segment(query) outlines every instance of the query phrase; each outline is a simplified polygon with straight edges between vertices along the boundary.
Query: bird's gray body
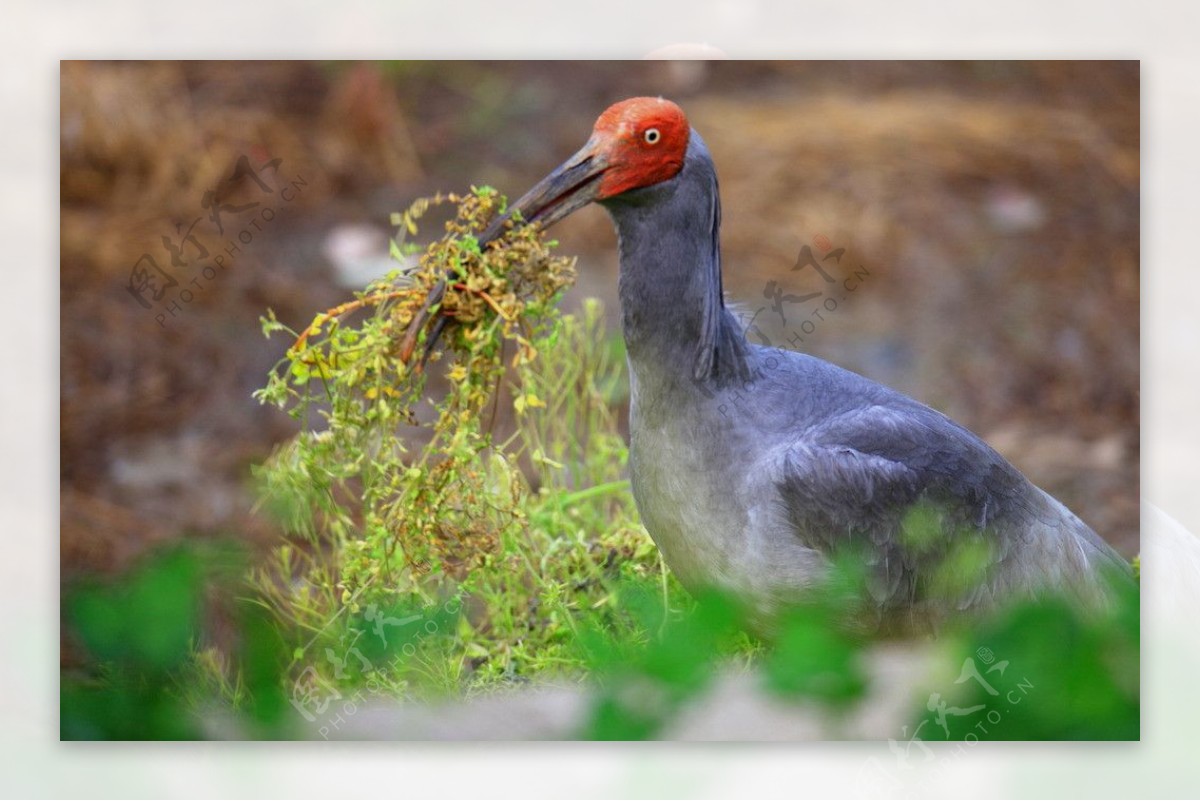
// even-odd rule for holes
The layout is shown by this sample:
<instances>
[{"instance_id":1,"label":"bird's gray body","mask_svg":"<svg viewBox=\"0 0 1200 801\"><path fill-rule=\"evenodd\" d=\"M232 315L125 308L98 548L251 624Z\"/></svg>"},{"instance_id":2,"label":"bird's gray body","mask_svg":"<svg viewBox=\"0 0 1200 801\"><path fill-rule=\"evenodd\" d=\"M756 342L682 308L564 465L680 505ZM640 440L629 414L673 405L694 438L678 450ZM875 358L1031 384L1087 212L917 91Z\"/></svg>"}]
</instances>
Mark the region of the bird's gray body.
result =
<instances>
[{"instance_id":1,"label":"bird's gray body","mask_svg":"<svg viewBox=\"0 0 1200 801\"><path fill-rule=\"evenodd\" d=\"M881 609L910 610L926 602L943 610L977 605L1045 585L1093 589L1102 565L1127 571L1127 564L1075 515L1030 482L978 437L937 411L875 382L805 354L749 344L722 299L719 244L720 210L715 171L706 147L693 129L684 166L674 178L603 201L617 228L620 252L620 300L631 378L631 486L644 524L684 586L719 585L748 597L765 610L786 602L823 575L834 552L853 545L873 564L868 588ZM985 545L987 567L981 579L949 597L926 598L926 575L956 545L969 540ZM939 531L935 542L908 540L915 508Z\"/></svg>"}]
</instances>

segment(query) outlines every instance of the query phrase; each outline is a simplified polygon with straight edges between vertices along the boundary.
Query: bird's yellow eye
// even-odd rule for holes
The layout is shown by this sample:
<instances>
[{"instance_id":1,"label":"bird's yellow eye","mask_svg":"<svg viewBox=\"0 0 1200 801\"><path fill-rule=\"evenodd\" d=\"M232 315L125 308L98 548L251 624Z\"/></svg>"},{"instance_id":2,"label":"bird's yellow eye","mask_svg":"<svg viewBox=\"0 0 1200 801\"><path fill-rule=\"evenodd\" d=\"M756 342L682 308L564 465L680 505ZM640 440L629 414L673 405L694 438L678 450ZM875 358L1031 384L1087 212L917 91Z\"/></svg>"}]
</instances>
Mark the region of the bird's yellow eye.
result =
<instances>
[{"instance_id":1,"label":"bird's yellow eye","mask_svg":"<svg viewBox=\"0 0 1200 801\"><path fill-rule=\"evenodd\" d=\"M657 143L661 139L661 134L657 128L649 128L644 132L643 136L646 143L653 145Z\"/></svg>"}]
</instances>

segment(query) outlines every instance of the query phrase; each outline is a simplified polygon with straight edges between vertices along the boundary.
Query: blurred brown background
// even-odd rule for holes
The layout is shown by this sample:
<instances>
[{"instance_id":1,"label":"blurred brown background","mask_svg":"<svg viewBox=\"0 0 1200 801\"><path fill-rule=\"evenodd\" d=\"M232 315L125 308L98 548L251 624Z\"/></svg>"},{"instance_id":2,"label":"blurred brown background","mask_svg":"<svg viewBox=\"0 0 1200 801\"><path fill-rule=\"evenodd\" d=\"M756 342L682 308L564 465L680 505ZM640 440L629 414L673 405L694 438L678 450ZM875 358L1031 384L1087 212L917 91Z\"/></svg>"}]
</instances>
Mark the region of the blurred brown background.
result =
<instances>
[{"instance_id":1,"label":"blurred brown background","mask_svg":"<svg viewBox=\"0 0 1200 801\"><path fill-rule=\"evenodd\" d=\"M1128 555L1138 551L1139 447L1139 74L1137 62L627 62L555 63L63 62L61 74L61 558L64 577L119 568L151 544L181 537L229 535L264 547L277 536L268 520L253 513L248 469L295 429L289 417L250 398L288 343L261 337L258 318L269 307L295 328L386 268L387 216L422 195L488 183L515 197L584 142L598 113L615 100L639 94L665 95L680 103L713 152L722 184L726 294L752 312L769 303L762 293L771 280L800 295L823 288L813 270L791 272L800 247L824 236L870 272L858 290L806 338L805 349L914 395L975 430ZM598 207L566 220L556 233L564 252L579 255L581 279L574 296L599 295L615 317L616 238ZM179 283L146 309L128 291L132 268L146 252ZM194 235L211 254L220 254L245 229L252 236L210 280L201 272L198 246L184 244L176 267L162 238L179 245L195 220ZM256 217L269 199L250 176L228 182L243 155L263 183L305 182L268 222ZM756 319L766 334L781 343L810 313L795 305L786 323L770 308ZM210 189L229 201L219 236L203 199Z\"/></svg>"}]
</instances>

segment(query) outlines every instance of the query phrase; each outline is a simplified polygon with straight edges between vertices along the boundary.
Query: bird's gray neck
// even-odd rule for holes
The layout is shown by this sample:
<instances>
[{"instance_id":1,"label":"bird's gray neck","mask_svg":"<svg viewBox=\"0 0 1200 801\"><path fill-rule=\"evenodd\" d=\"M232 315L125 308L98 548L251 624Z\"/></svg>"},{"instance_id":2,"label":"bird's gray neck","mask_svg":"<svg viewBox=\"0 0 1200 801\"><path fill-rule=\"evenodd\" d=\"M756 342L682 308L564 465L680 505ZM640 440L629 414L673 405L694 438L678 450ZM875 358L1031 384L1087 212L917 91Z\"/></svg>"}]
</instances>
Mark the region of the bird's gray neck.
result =
<instances>
[{"instance_id":1,"label":"bird's gray neck","mask_svg":"<svg viewBox=\"0 0 1200 801\"><path fill-rule=\"evenodd\" d=\"M636 372L666 379L672 384L718 387L750 378L752 357L738 324L723 303L720 257L720 203L715 171L702 141L693 130L684 167L674 179L630 192L604 202L617 228L620 262L619 291L624 336L631 364Z\"/></svg>"}]
</instances>

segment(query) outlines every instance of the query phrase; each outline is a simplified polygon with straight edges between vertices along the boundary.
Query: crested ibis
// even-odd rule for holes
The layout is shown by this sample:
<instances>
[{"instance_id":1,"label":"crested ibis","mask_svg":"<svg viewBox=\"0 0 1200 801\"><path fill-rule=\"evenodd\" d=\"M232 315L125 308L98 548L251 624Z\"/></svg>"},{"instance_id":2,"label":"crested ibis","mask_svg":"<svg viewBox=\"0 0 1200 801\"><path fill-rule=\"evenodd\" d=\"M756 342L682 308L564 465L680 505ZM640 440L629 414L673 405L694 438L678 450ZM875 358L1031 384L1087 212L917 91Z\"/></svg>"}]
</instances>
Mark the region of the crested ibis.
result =
<instances>
[{"instance_id":1,"label":"crested ibis","mask_svg":"<svg viewBox=\"0 0 1200 801\"><path fill-rule=\"evenodd\" d=\"M717 586L735 592L768 613L820 579L840 549L856 546L866 558L868 595L881 614L930 612L939 617L1045 587L1070 589L1093 604L1103 601L1104 572L1129 573L1129 565L1074 513L1031 482L976 435L936 410L878 383L807 354L751 344L723 300L720 237L721 210L716 172L709 151L678 105L665 99L638 97L614 104L600 115L586 144L511 206L523 220L549 226L592 201L606 209L615 225L619 251L619 301L631 383L630 480L643 524L685 587ZM954 591L938 595L932 576L959 545L980 545L982 569ZM503 222L499 219L482 239L491 240Z\"/></svg>"}]
</instances>

